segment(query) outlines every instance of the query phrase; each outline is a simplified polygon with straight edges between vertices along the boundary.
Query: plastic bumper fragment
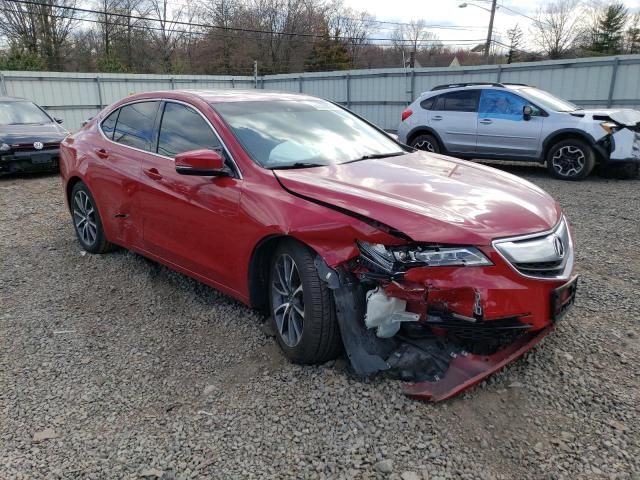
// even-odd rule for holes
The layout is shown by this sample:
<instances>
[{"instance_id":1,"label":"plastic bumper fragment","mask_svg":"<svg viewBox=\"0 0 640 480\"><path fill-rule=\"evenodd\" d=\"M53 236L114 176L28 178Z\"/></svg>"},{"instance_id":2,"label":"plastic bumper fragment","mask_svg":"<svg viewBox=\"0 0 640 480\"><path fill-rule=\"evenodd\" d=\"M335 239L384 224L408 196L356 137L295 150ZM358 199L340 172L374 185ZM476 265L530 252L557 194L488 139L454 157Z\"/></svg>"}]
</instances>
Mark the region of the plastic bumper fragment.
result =
<instances>
[{"instance_id":1,"label":"plastic bumper fragment","mask_svg":"<svg viewBox=\"0 0 640 480\"><path fill-rule=\"evenodd\" d=\"M521 356L532 348L554 329L553 324L546 328L524 336L510 345L492 355L486 356L470 354L454 358L450 363L449 368L443 378L434 382L407 383L402 386L405 394L413 398L436 402L450 398L475 385Z\"/></svg>"}]
</instances>

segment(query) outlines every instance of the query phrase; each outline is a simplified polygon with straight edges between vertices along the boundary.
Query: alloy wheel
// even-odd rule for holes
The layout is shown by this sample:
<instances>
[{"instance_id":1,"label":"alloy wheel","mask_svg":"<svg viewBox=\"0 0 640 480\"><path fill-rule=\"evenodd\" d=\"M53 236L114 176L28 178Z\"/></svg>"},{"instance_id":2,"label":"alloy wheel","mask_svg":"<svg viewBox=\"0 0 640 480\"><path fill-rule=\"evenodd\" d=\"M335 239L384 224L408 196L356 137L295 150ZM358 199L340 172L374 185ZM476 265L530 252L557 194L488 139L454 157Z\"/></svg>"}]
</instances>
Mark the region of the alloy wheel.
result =
<instances>
[{"instance_id":1,"label":"alloy wheel","mask_svg":"<svg viewBox=\"0 0 640 480\"><path fill-rule=\"evenodd\" d=\"M573 146L567 145L560 148L552 157L552 164L555 171L559 174L566 177L571 177L579 174L584 168L586 160L585 154L580 148Z\"/></svg>"},{"instance_id":2,"label":"alloy wheel","mask_svg":"<svg viewBox=\"0 0 640 480\"><path fill-rule=\"evenodd\" d=\"M73 204L73 209L74 223L77 233L85 244L90 246L95 243L97 236L97 226L95 209L87 193L81 190L80 190L75 193Z\"/></svg>"},{"instance_id":3,"label":"alloy wheel","mask_svg":"<svg viewBox=\"0 0 640 480\"><path fill-rule=\"evenodd\" d=\"M303 333L304 319L303 287L297 265L291 256L287 254L281 254L276 261L271 281L271 289L273 313L278 333L285 344L289 347L295 347L300 341Z\"/></svg>"},{"instance_id":4,"label":"alloy wheel","mask_svg":"<svg viewBox=\"0 0 640 480\"><path fill-rule=\"evenodd\" d=\"M414 146L414 148L430 152L435 153L435 149L433 145L430 141L426 140L421 140L423 141L417 142Z\"/></svg>"}]
</instances>

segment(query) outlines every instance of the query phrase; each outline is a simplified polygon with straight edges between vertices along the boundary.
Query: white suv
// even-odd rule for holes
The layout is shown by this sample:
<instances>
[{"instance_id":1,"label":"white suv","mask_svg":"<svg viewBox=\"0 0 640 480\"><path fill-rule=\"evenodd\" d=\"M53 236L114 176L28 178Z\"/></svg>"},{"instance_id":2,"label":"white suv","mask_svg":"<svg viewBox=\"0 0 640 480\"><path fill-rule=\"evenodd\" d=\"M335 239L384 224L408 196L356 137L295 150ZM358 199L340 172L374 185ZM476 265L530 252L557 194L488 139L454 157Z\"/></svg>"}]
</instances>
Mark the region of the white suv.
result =
<instances>
[{"instance_id":1,"label":"white suv","mask_svg":"<svg viewBox=\"0 0 640 480\"><path fill-rule=\"evenodd\" d=\"M412 147L437 153L444 153L463 158L525 160L545 162L550 173L559 179L576 180L586 178L598 163L625 176L638 176L640 161L640 111L629 109L586 110L542 90L522 84L495 83L491 84L464 83L438 86L421 95L402 114L402 120L398 128L398 140Z\"/></svg>"}]
</instances>

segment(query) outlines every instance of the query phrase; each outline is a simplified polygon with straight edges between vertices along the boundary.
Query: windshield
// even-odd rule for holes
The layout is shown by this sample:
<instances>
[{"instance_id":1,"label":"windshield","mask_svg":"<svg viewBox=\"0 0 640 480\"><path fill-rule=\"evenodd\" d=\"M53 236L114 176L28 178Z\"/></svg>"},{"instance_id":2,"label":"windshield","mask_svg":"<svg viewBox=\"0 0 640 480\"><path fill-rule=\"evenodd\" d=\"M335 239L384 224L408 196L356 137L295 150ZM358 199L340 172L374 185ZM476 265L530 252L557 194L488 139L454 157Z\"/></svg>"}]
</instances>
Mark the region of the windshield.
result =
<instances>
[{"instance_id":1,"label":"windshield","mask_svg":"<svg viewBox=\"0 0 640 480\"><path fill-rule=\"evenodd\" d=\"M568 101L559 98L545 91L536 88L528 87L523 88L518 90L526 94L536 103L543 108L559 112L571 112L582 108Z\"/></svg>"},{"instance_id":2,"label":"windshield","mask_svg":"<svg viewBox=\"0 0 640 480\"><path fill-rule=\"evenodd\" d=\"M240 142L253 159L265 168L273 169L284 168L301 168L315 166L337 164L374 157L398 155L405 153L400 146L387 136L353 115L326 101L305 99L298 101L285 100L269 101L226 102L216 103L214 107L228 124Z\"/></svg>"},{"instance_id":3,"label":"windshield","mask_svg":"<svg viewBox=\"0 0 640 480\"><path fill-rule=\"evenodd\" d=\"M11 102L0 102L0 125L15 125L38 124L42 124L51 123L52 121L41 109L32 102L24 101L13 101Z\"/></svg>"}]
</instances>

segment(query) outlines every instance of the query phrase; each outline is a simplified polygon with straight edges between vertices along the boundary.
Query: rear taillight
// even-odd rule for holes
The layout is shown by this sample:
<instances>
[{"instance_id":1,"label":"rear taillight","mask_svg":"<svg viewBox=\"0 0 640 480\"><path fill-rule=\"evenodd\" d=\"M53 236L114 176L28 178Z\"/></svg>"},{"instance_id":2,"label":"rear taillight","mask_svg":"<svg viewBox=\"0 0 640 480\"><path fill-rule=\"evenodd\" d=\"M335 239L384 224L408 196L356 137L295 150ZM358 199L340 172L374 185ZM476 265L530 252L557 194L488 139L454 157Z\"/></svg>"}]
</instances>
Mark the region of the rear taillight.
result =
<instances>
[{"instance_id":1,"label":"rear taillight","mask_svg":"<svg viewBox=\"0 0 640 480\"><path fill-rule=\"evenodd\" d=\"M402 121L404 121L408 118L413 114L412 110L408 109L407 109L403 111L401 115Z\"/></svg>"}]
</instances>

